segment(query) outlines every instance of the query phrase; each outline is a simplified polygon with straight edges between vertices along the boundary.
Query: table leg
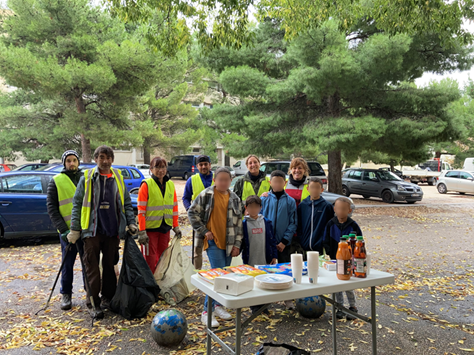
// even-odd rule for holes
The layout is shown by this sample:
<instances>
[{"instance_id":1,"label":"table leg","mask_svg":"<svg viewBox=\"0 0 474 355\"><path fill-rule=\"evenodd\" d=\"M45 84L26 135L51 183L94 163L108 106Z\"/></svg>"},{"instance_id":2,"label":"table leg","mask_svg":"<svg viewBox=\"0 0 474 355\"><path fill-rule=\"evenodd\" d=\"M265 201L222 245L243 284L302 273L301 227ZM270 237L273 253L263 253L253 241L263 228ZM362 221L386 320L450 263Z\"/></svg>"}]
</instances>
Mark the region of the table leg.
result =
<instances>
[{"instance_id":1,"label":"table leg","mask_svg":"<svg viewBox=\"0 0 474 355\"><path fill-rule=\"evenodd\" d=\"M336 295L334 292L332 295L333 302L332 307L332 328L333 348L333 355L337 355L337 343L336 324L337 320L336 313Z\"/></svg>"},{"instance_id":2,"label":"table leg","mask_svg":"<svg viewBox=\"0 0 474 355\"><path fill-rule=\"evenodd\" d=\"M207 315L207 355L211 355L212 351L212 340L211 336L209 332L212 328L212 306L213 300L212 298L208 296Z\"/></svg>"},{"instance_id":3,"label":"table leg","mask_svg":"<svg viewBox=\"0 0 474 355\"><path fill-rule=\"evenodd\" d=\"M241 313L241 308L238 308L236 311L236 340L235 351L235 355L240 355L241 353L241 336L242 332Z\"/></svg>"},{"instance_id":4,"label":"table leg","mask_svg":"<svg viewBox=\"0 0 474 355\"><path fill-rule=\"evenodd\" d=\"M375 355L377 354L377 332L376 311L376 296L375 287L371 287L371 314L372 334L372 354Z\"/></svg>"}]
</instances>

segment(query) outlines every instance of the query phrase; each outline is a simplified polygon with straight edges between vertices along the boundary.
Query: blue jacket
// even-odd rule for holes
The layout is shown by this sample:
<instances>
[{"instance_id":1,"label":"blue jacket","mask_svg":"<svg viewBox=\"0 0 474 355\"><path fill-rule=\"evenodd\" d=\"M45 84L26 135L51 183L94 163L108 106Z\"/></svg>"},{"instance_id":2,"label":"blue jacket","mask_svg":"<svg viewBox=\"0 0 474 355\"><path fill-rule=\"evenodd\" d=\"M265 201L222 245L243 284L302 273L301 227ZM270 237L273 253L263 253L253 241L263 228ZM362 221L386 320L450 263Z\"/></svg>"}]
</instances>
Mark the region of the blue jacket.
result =
<instances>
[{"instance_id":1,"label":"blue jacket","mask_svg":"<svg viewBox=\"0 0 474 355\"><path fill-rule=\"evenodd\" d=\"M279 200L270 190L268 196L262 198L262 207L261 214L272 222L274 235L278 245L281 242L286 245L290 244L297 228L296 207L296 201L285 193L284 193Z\"/></svg>"},{"instance_id":2,"label":"blue jacket","mask_svg":"<svg viewBox=\"0 0 474 355\"><path fill-rule=\"evenodd\" d=\"M337 250L340 239L343 235L349 235L353 231L355 231L357 236L362 236L362 232L358 224L353 220L349 216L346 222L340 224L337 217L333 217L326 226L324 240L324 247L326 251L326 254L330 255L331 259L336 259Z\"/></svg>"},{"instance_id":3,"label":"blue jacket","mask_svg":"<svg viewBox=\"0 0 474 355\"><path fill-rule=\"evenodd\" d=\"M189 178L186 183L184 193L182 198L183 204L186 210L188 210L192 204L192 200L193 192L191 178ZM212 185L213 177L213 173L212 173L208 175L203 175L199 173L200 176L204 186L204 188L208 188Z\"/></svg>"},{"instance_id":4,"label":"blue jacket","mask_svg":"<svg viewBox=\"0 0 474 355\"><path fill-rule=\"evenodd\" d=\"M277 248L276 247L277 243L275 237L274 239L272 222L266 218L264 218L265 232L266 241L265 246L265 254L267 264L270 264L272 260L278 258ZM243 239L241 248L242 252L242 257L244 264L248 264L249 260L249 239L247 225L247 215L243 221Z\"/></svg>"},{"instance_id":5,"label":"blue jacket","mask_svg":"<svg viewBox=\"0 0 474 355\"><path fill-rule=\"evenodd\" d=\"M298 231L297 233L300 244L305 251L317 251L322 253L323 245L323 241L326 225L334 216L333 206L323 198L321 197L317 200L311 200L310 195L299 204L297 213L298 217Z\"/></svg>"}]
</instances>

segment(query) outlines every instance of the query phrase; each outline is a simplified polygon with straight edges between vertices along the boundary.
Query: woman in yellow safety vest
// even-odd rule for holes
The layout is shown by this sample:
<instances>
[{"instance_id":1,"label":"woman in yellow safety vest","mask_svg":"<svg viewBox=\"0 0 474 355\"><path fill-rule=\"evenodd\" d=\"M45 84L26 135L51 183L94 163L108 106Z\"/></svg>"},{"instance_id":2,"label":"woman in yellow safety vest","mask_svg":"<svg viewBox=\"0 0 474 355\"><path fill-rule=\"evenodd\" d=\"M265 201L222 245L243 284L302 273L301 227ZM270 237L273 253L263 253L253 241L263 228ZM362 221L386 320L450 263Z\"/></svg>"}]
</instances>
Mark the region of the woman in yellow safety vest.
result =
<instances>
[{"instance_id":1,"label":"woman in yellow safety vest","mask_svg":"<svg viewBox=\"0 0 474 355\"><path fill-rule=\"evenodd\" d=\"M178 203L174 183L166 176L167 168L166 160L160 157L155 157L150 164L151 177L143 181L140 187L138 197L138 213L139 229L138 240L142 247L142 252L152 272L154 272L163 251L168 247L170 239L170 230L172 229L177 237L181 239L181 233L178 223Z\"/></svg>"},{"instance_id":2,"label":"woman in yellow safety vest","mask_svg":"<svg viewBox=\"0 0 474 355\"><path fill-rule=\"evenodd\" d=\"M254 155L249 155L246 159L246 164L248 171L243 177L236 182L234 188L233 192L244 202L249 196L256 195L260 196L264 193L270 191L270 184L264 172L260 171L260 161L258 157Z\"/></svg>"}]
</instances>

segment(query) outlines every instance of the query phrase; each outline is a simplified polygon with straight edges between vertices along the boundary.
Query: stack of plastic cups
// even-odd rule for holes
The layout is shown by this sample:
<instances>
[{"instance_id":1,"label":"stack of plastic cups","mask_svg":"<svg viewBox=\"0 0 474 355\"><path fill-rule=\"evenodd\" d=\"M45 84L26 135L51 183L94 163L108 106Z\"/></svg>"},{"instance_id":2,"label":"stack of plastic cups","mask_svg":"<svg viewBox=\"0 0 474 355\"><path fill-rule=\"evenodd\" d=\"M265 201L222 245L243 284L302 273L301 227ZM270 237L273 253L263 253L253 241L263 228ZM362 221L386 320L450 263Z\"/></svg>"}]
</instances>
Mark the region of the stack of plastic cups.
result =
<instances>
[{"instance_id":1,"label":"stack of plastic cups","mask_svg":"<svg viewBox=\"0 0 474 355\"><path fill-rule=\"evenodd\" d=\"M292 270L293 280L295 284L301 284L303 267L303 255L301 254L296 254L296 253L291 255L291 264Z\"/></svg>"},{"instance_id":2,"label":"stack of plastic cups","mask_svg":"<svg viewBox=\"0 0 474 355\"><path fill-rule=\"evenodd\" d=\"M318 280L319 268L319 252L318 252L311 251L307 252L307 266L309 279L309 283L316 284Z\"/></svg>"}]
</instances>

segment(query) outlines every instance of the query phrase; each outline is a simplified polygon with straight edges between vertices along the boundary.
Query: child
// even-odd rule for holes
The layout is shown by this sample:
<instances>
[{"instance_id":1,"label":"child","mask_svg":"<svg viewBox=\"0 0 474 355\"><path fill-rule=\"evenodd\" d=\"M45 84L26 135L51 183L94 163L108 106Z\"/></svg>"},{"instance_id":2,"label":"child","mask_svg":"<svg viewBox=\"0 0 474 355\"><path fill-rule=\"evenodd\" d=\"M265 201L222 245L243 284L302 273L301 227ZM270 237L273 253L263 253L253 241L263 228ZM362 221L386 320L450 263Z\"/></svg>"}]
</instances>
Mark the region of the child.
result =
<instances>
[{"instance_id":1,"label":"child","mask_svg":"<svg viewBox=\"0 0 474 355\"><path fill-rule=\"evenodd\" d=\"M336 216L331 219L328 223L325 230L324 245L326 252L332 260L336 259L337 250L340 239L343 235L349 235L353 230L358 236L362 236L362 232L358 224L348 216L352 213L350 200L344 197L340 197L335 202L334 209ZM355 296L354 291L346 291L346 296L349 302L349 309L355 312L358 312L355 301ZM337 303L344 304L343 292L337 292L336 295ZM336 314L337 319L344 319L345 313L339 310ZM346 317L347 320L353 320L356 318L351 315L347 314Z\"/></svg>"},{"instance_id":2,"label":"child","mask_svg":"<svg viewBox=\"0 0 474 355\"><path fill-rule=\"evenodd\" d=\"M290 251L290 245L297 228L296 213L296 203L294 199L287 195L284 189L286 182L286 176L284 171L276 170L271 173L270 181L271 191L267 196L262 198L262 209L261 214L270 220L273 226L273 233L276 239L278 255L278 262L281 263L291 262ZM294 309L293 301L285 301L285 304L288 309Z\"/></svg>"},{"instance_id":3,"label":"child","mask_svg":"<svg viewBox=\"0 0 474 355\"><path fill-rule=\"evenodd\" d=\"M277 243L273 235L273 231L272 222L259 213L260 213L262 203L260 198L256 195L252 195L247 198L245 202L245 206L247 214L244 219L243 224L242 258L244 263L253 266L257 265L276 264L278 255L276 247ZM262 306L251 306L252 313L254 313ZM263 312L268 314L268 309Z\"/></svg>"},{"instance_id":4,"label":"child","mask_svg":"<svg viewBox=\"0 0 474 355\"><path fill-rule=\"evenodd\" d=\"M322 256L323 250L323 239L326 225L334 216L334 211L332 205L323 198L321 194L324 190L322 181L316 177L310 177L309 181L308 190L311 195L307 197L299 204L297 213L298 217L298 230L297 234L302 248L306 251L318 251Z\"/></svg>"}]
</instances>

